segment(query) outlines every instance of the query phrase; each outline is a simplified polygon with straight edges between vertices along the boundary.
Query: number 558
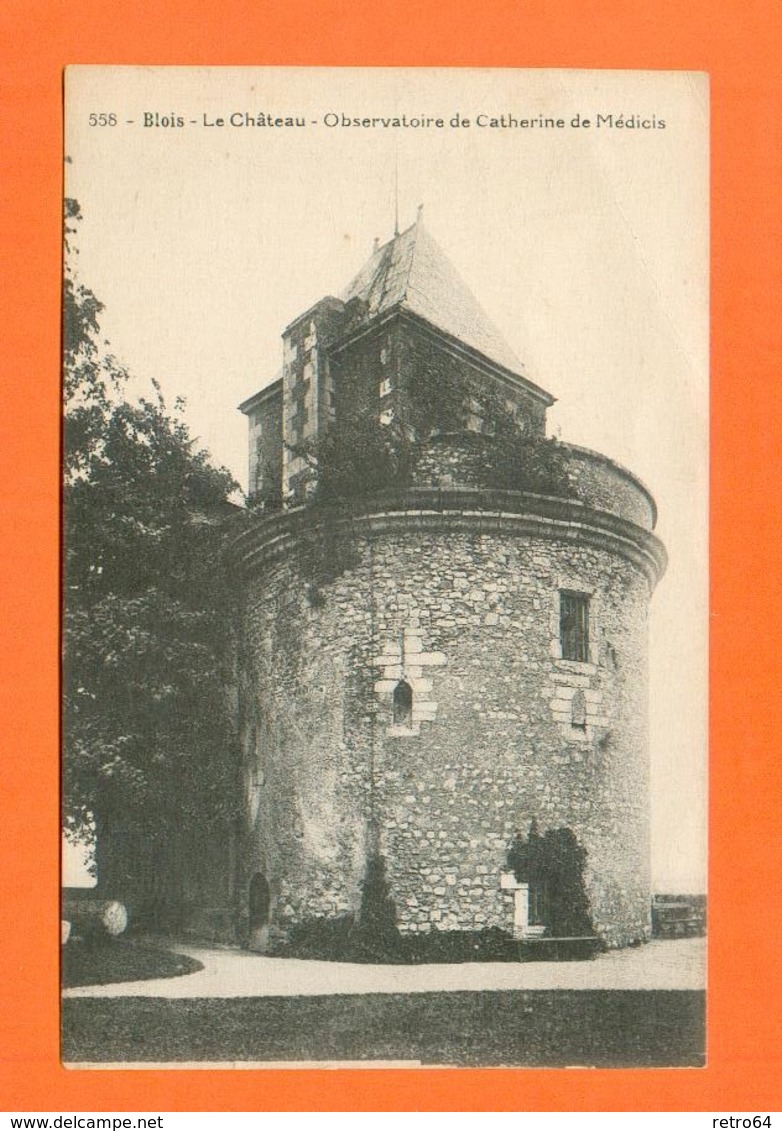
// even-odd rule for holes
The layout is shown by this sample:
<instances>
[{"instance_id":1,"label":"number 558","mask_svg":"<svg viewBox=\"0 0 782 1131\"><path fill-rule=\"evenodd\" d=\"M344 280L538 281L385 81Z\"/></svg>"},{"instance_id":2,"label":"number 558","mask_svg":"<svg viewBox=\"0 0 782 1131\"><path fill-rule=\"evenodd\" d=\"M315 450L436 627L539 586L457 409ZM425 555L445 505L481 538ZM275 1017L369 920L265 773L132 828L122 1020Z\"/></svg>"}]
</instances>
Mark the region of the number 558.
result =
<instances>
[{"instance_id":1,"label":"number 558","mask_svg":"<svg viewBox=\"0 0 782 1131\"><path fill-rule=\"evenodd\" d=\"M89 116L89 123L90 127L99 126L103 127L108 126L116 126L117 122L117 114L113 113L91 113Z\"/></svg>"}]
</instances>

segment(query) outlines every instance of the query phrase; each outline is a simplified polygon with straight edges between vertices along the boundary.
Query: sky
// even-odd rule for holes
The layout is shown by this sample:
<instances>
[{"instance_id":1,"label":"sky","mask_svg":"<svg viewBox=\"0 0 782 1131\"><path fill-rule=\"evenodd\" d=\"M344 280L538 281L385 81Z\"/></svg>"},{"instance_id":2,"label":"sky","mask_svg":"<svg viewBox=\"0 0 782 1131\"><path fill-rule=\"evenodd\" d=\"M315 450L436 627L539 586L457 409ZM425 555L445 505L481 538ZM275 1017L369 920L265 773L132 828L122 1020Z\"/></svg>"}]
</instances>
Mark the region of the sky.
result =
<instances>
[{"instance_id":1,"label":"sky","mask_svg":"<svg viewBox=\"0 0 782 1131\"><path fill-rule=\"evenodd\" d=\"M670 565L652 600L650 668L650 741L652 761L653 880L658 890L706 890L708 378L708 89L705 76L675 72L69 68L66 86L66 192L81 204L78 274L104 304L102 332L143 393L156 378L170 401L184 395L188 423L203 445L246 486L248 425L236 406L275 377L282 362L282 327L324 295L340 293L369 256L376 236L383 242L393 234L395 210L404 229L422 203L424 223L537 382L558 399L549 413L549 433L604 453L637 473L655 495ZM345 125L344 120L398 117L440 119L444 125ZM250 125L261 116L305 121L305 126ZM503 119L531 124L492 127L487 122Z\"/></svg>"}]
</instances>

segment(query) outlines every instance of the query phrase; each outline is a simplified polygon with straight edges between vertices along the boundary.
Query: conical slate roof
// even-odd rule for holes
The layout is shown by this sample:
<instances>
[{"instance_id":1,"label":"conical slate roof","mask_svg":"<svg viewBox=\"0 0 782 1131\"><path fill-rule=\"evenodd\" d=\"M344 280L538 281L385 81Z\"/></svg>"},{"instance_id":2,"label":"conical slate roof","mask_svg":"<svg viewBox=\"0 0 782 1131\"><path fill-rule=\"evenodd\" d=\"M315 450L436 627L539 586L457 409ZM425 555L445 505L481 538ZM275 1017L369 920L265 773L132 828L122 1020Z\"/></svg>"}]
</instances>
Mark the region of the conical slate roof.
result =
<instances>
[{"instance_id":1,"label":"conical slate roof","mask_svg":"<svg viewBox=\"0 0 782 1131\"><path fill-rule=\"evenodd\" d=\"M416 223L377 249L341 296L344 303L359 297L366 306L366 320L372 319L397 307L405 309L476 350L490 360L528 380L524 366L487 315L450 262L419 219Z\"/></svg>"}]
</instances>

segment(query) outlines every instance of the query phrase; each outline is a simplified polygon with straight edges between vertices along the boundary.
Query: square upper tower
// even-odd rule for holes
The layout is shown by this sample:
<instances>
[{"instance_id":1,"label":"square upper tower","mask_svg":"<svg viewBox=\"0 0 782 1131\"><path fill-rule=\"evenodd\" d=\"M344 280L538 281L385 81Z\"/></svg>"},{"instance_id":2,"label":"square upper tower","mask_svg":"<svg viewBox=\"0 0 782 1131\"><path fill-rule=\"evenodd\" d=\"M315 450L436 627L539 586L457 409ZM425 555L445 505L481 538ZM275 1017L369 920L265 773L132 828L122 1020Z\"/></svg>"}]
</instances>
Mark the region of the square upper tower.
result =
<instances>
[{"instance_id":1,"label":"square upper tower","mask_svg":"<svg viewBox=\"0 0 782 1131\"><path fill-rule=\"evenodd\" d=\"M502 405L519 417L520 427L540 436L545 432L545 412L554 399L527 376L523 365L425 227L420 215L414 224L377 248L340 297L326 297L299 316L283 332L283 370L276 383L239 406L250 418L250 495L265 501L299 499L308 471L304 453L336 420L366 412L387 425L400 413L426 431L454 430L454 398L460 403L459 426L472 431L489 430L490 403ZM438 415L438 389L443 411Z\"/></svg>"}]
</instances>

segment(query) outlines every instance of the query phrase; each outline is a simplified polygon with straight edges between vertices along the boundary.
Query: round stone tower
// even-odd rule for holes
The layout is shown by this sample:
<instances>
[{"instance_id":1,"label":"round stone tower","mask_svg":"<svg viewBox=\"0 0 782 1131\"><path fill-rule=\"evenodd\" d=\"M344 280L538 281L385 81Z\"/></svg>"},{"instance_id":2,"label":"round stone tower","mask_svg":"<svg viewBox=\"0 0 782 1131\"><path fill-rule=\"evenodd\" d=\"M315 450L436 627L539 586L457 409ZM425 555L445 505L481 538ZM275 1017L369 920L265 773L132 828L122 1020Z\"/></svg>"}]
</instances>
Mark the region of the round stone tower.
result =
<instances>
[{"instance_id":1,"label":"round stone tower","mask_svg":"<svg viewBox=\"0 0 782 1131\"><path fill-rule=\"evenodd\" d=\"M496 442L488 411L470 395L463 429L430 435L405 486L368 485L347 501L312 501L252 518L231 549L241 589L237 630L238 722L245 778L240 890L255 944L263 947L266 929L358 914L368 861L381 858L400 933L498 928L522 938L546 931L545 900L514 874L507 857L517 832L567 830L582 852L584 890L592 930L609 946L623 946L650 937L647 625L650 595L665 566L665 552L653 533L656 515L652 496L632 474L597 452L556 444L559 485L500 490L489 473ZM380 400L375 416L389 424L395 411L384 400L440 367L444 378L465 364L500 389L533 445L541 441L547 397L499 352L460 301L461 338L397 298L390 314L372 303L381 257L342 300L328 299L298 320L285 333L286 363L276 408L272 389L245 403L254 440L257 498L265 498L259 466L264 450L275 452L274 489L290 493L300 468L290 430L312 419L306 405L328 417L337 390L351 389L349 403L366 413L354 389L369 385ZM385 247L387 277L397 278L406 254L404 233ZM276 419L283 436L268 437Z\"/></svg>"},{"instance_id":2,"label":"round stone tower","mask_svg":"<svg viewBox=\"0 0 782 1131\"><path fill-rule=\"evenodd\" d=\"M303 508L256 522L239 538L235 550L245 578L240 638L241 735L246 757L245 882L258 872L269 885L271 922L283 927L310 919L356 913L369 854L382 856L401 932L519 926L515 889L507 883L507 853L516 829L570 828L586 852L585 882L594 929L609 946L648 938L650 904L647 721L647 616L650 593L664 566L664 552L652 533L655 505L641 484L617 465L584 450L565 449L581 497L569 499L474 488L418 488L369 497L349 507Z\"/></svg>"}]
</instances>

